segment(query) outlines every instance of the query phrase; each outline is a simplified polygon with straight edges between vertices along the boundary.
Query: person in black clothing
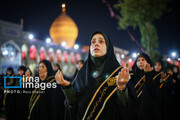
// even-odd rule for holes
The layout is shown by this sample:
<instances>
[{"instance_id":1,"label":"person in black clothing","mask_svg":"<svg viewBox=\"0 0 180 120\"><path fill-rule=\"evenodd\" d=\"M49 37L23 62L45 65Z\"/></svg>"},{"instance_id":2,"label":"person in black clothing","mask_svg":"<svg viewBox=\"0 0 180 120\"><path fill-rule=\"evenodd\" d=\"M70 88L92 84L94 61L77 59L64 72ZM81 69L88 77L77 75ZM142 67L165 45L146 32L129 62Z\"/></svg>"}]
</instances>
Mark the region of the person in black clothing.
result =
<instances>
[{"instance_id":1,"label":"person in black clothing","mask_svg":"<svg viewBox=\"0 0 180 120\"><path fill-rule=\"evenodd\" d=\"M77 67L78 71L81 69L84 63L84 60L80 60L78 61L77 62Z\"/></svg>"},{"instance_id":2,"label":"person in black clothing","mask_svg":"<svg viewBox=\"0 0 180 120\"><path fill-rule=\"evenodd\" d=\"M95 120L93 119L106 120L111 120L109 119L118 120L133 120L138 119L137 112L136 106L137 108L137 103L135 95L133 94L133 90L128 82L129 80L129 72L127 68L122 68L119 64L114 54L113 46L110 40L107 35L101 32L97 31L98 32L93 33L91 37L89 54L87 59L75 78L72 83L69 82L63 78L61 71L56 72L56 80L58 84L62 85L63 91L69 103L74 108L71 115L72 115L70 119L75 119L80 120L88 119Z\"/></svg>"},{"instance_id":3,"label":"person in black clothing","mask_svg":"<svg viewBox=\"0 0 180 120\"><path fill-rule=\"evenodd\" d=\"M82 67L84 63L84 60L79 60L78 62L77 60L76 69L76 70L74 74L71 78L71 81L70 82L75 79L76 76L79 71Z\"/></svg>"},{"instance_id":4,"label":"person in black clothing","mask_svg":"<svg viewBox=\"0 0 180 120\"><path fill-rule=\"evenodd\" d=\"M51 87L49 88L42 89L42 87L41 87L34 89L33 93L30 99L29 108L29 115L28 119L33 120L63 120L64 118L64 98L63 93L59 93L59 89L55 88L57 87L54 76L54 72L52 66L50 62L46 60L43 60L39 62L38 76L35 77L39 77L40 81L39 85L40 84L43 84L48 85L46 84L51 84Z\"/></svg>"},{"instance_id":5,"label":"person in black clothing","mask_svg":"<svg viewBox=\"0 0 180 120\"><path fill-rule=\"evenodd\" d=\"M70 120L70 117L73 115L71 115L73 110L73 106L71 106L67 100L66 98L64 103L65 107L65 120ZM75 78L79 71L82 67L84 63L84 60L79 60L78 62L77 60L76 69L76 70L74 74L71 78L72 79L68 79L66 76L62 75L65 77L63 78L70 82L72 82Z\"/></svg>"},{"instance_id":6,"label":"person in black clothing","mask_svg":"<svg viewBox=\"0 0 180 120\"><path fill-rule=\"evenodd\" d=\"M6 76L8 77L6 79L6 84L5 82L6 86L14 86L16 81L15 79L11 78L9 78L11 77L14 76L15 76L14 71L12 67L8 67L5 75L3 74L0 79L1 79L0 84L0 112L4 114L5 105L5 101L7 94L6 92L4 95L4 90L6 91L7 90L9 90L5 88L5 90L4 87L4 76ZM8 76L11 76L9 77Z\"/></svg>"},{"instance_id":7,"label":"person in black clothing","mask_svg":"<svg viewBox=\"0 0 180 120\"><path fill-rule=\"evenodd\" d=\"M61 114L60 119L65 119L66 117L65 113L66 109L66 106L69 106L66 100L65 101L65 97L62 91L61 86L57 85L56 92L56 93L58 96L57 97L59 98L56 98L61 100L57 103L57 107L58 105L61 109L58 111L56 112L59 113L63 113L65 114ZM61 68L59 64L57 63L55 64L54 65L54 69L55 73L59 70L61 70ZM71 79L67 77L64 78L69 79L67 80L71 81ZM64 103L62 102L64 99Z\"/></svg>"},{"instance_id":8,"label":"person in black clothing","mask_svg":"<svg viewBox=\"0 0 180 120\"><path fill-rule=\"evenodd\" d=\"M132 70L134 74L131 78L130 82L132 83L136 91L136 93L140 103L140 113L139 113L141 118L139 119L144 120L161 120L162 115L161 112L159 114L159 110L160 108L157 101L156 94L158 87L159 89L160 83L158 77L160 78L161 77L160 73L153 74L154 71L153 70L152 63L150 58L147 54L143 53L140 53L137 57L137 58L132 68Z\"/></svg>"},{"instance_id":9,"label":"person in black clothing","mask_svg":"<svg viewBox=\"0 0 180 120\"><path fill-rule=\"evenodd\" d=\"M8 67L6 73L6 75L4 75L1 77L0 90L0 108L1 110L0 111L4 112L4 107L5 109L4 105L5 107L5 101L4 103L7 93L4 94L4 81L4 76L12 76L10 77L15 76L14 71L12 67ZM6 80L6 86L13 86L15 83L15 79L7 77ZM5 90L9 90L7 89L5 89Z\"/></svg>"},{"instance_id":10,"label":"person in black clothing","mask_svg":"<svg viewBox=\"0 0 180 120\"><path fill-rule=\"evenodd\" d=\"M25 73L26 78L27 77L31 77L32 75L32 70L31 72L30 68L27 67L27 69Z\"/></svg>"},{"instance_id":11,"label":"person in black clothing","mask_svg":"<svg viewBox=\"0 0 180 120\"><path fill-rule=\"evenodd\" d=\"M161 120L165 120L172 119L173 115L172 117L173 110L172 112L172 98L171 94L173 90L173 86L171 76L170 74L166 73L165 72L163 69L163 62L161 60L157 60L155 63L154 69L155 67L154 75L158 75L157 76L155 80L157 80L160 85L157 89L156 92L156 99L158 103L159 111L159 116L161 116Z\"/></svg>"},{"instance_id":12,"label":"person in black clothing","mask_svg":"<svg viewBox=\"0 0 180 120\"><path fill-rule=\"evenodd\" d=\"M6 97L6 104L5 102L6 108L6 119L9 120L19 119L20 120L27 120L28 116L28 107L29 99L30 95L28 94L23 94L23 90L26 90L23 88L10 88L8 89L12 91L12 92L7 94ZM22 77L22 79L21 83L23 83L24 82L23 75L25 75L26 69L26 67L22 65L18 69L18 76ZM21 80L17 79L14 85L14 86L18 86L20 85L20 81Z\"/></svg>"},{"instance_id":13,"label":"person in black clothing","mask_svg":"<svg viewBox=\"0 0 180 120\"><path fill-rule=\"evenodd\" d=\"M31 94L31 90L33 89L29 88L25 88L22 87L22 88L15 89L20 92L18 94L18 92L14 95L16 95L16 117L14 118L21 120L27 120L28 118L29 109L28 105L29 107L29 102ZM21 76L22 77L22 81L21 82L22 86L26 84L26 77L30 77L31 76L26 76L26 75L28 71L30 69L25 67L27 66L22 66L24 65L20 66L18 69L18 73L20 77ZM15 84L19 85L20 84L19 81Z\"/></svg>"},{"instance_id":14,"label":"person in black clothing","mask_svg":"<svg viewBox=\"0 0 180 120\"><path fill-rule=\"evenodd\" d=\"M177 120L178 119L180 111L179 107L180 109L180 75L178 66L174 66L173 69L173 73L172 77L174 85L174 102L173 100L174 104L174 116Z\"/></svg>"},{"instance_id":15,"label":"person in black clothing","mask_svg":"<svg viewBox=\"0 0 180 120\"><path fill-rule=\"evenodd\" d=\"M15 76L14 71L12 67L8 67L7 69L6 76ZM7 78L6 81L6 85L9 86L16 84L14 83L16 82L12 80L15 80L11 78Z\"/></svg>"},{"instance_id":16,"label":"person in black clothing","mask_svg":"<svg viewBox=\"0 0 180 120\"><path fill-rule=\"evenodd\" d=\"M6 75L2 74L0 76L0 116L4 115L5 108L4 105L4 76Z\"/></svg>"}]
</instances>

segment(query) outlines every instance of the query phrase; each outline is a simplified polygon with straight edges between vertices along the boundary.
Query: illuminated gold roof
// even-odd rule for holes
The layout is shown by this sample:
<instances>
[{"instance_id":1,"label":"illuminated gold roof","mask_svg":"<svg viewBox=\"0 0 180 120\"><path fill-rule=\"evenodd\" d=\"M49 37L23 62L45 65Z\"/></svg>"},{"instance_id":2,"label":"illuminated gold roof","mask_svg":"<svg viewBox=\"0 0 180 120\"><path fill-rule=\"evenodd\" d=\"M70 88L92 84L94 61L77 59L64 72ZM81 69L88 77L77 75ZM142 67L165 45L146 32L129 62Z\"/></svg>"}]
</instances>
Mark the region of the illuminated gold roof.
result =
<instances>
[{"instance_id":1,"label":"illuminated gold roof","mask_svg":"<svg viewBox=\"0 0 180 120\"><path fill-rule=\"evenodd\" d=\"M61 42L66 42L66 46L71 47L73 47L78 35L78 29L76 24L71 17L68 16L65 11L65 5L63 3L62 7L62 12L60 16L56 18L54 22L52 24L49 31L50 36L54 43L59 44L63 43ZM64 8L63 6L64 5Z\"/></svg>"}]
</instances>

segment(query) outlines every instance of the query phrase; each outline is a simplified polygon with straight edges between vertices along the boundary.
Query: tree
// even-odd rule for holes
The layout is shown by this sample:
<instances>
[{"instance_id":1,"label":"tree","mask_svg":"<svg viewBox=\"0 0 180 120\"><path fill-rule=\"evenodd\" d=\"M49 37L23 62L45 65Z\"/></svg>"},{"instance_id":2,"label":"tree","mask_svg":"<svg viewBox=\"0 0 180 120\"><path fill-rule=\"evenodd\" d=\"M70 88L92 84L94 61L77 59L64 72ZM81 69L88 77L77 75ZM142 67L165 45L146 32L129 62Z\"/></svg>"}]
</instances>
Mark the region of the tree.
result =
<instances>
[{"instance_id":1,"label":"tree","mask_svg":"<svg viewBox=\"0 0 180 120\"><path fill-rule=\"evenodd\" d=\"M118 0L118 3L114 5L115 8L119 10L120 15L118 16L119 20L119 28L122 29L126 29L131 26L134 28L138 27L140 31L141 35L141 42L142 46L146 49L147 53L153 58L156 56L157 56L158 51L157 53L156 48L158 48L158 36L155 25L153 24L154 20L158 19L162 16L163 12L168 11L167 7L167 3L171 1L172 0Z\"/></svg>"}]
</instances>

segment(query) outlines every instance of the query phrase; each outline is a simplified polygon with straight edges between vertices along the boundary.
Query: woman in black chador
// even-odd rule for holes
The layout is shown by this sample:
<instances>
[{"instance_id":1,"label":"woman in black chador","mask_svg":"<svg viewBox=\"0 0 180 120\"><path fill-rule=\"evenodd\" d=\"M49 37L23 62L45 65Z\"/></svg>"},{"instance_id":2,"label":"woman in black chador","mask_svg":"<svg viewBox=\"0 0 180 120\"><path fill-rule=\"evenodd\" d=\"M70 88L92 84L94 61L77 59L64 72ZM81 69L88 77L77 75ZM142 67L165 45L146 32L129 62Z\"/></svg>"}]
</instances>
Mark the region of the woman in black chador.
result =
<instances>
[{"instance_id":1,"label":"woman in black chador","mask_svg":"<svg viewBox=\"0 0 180 120\"><path fill-rule=\"evenodd\" d=\"M179 67L178 66L174 66L173 69L173 73L172 78L174 85L174 102L173 100L174 104L174 116L176 119L175 120L179 118L180 108L180 74Z\"/></svg>"},{"instance_id":2,"label":"woman in black chador","mask_svg":"<svg viewBox=\"0 0 180 120\"><path fill-rule=\"evenodd\" d=\"M58 88L57 87L54 76L54 72L52 66L50 62L46 60L42 60L39 64L38 75L40 82L39 84L43 84L43 86L46 86L46 88L45 88L41 86L35 89L34 90L30 99L29 106L29 115L28 119L33 120L58 120L64 119L64 106L62 106L58 103L63 103L64 101L64 96L59 97L60 94L58 92L56 88ZM47 86L52 86L50 87ZM35 84L37 84L36 82ZM48 84L50 85L47 85Z\"/></svg>"},{"instance_id":3,"label":"woman in black chador","mask_svg":"<svg viewBox=\"0 0 180 120\"><path fill-rule=\"evenodd\" d=\"M158 111L160 117L161 115L161 119L158 120L167 120L172 118L172 108L171 110L172 105L170 104L173 104L168 102L171 100L171 93L173 89L172 81L169 74L168 74L164 72L163 61L159 60L158 59L155 63L154 68L155 68L153 72L154 76L157 76L155 80L159 86L160 87L157 87L156 93L156 97L158 104L157 108L159 107Z\"/></svg>"},{"instance_id":4,"label":"woman in black chador","mask_svg":"<svg viewBox=\"0 0 180 120\"><path fill-rule=\"evenodd\" d=\"M134 74L131 78L130 82L132 83L136 91L136 93L140 103L140 119L143 120L161 120L162 118L162 114L160 110L161 108L158 101L157 96L157 90L158 90L160 86L160 82L161 74L160 72L156 73L158 72L153 71L152 64L150 57L146 54L144 53L142 53L138 55L136 60L132 68L132 70Z\"/></svg>"},{"instance_id":5,"label":"woman in black chador","mask_svg":"<svg viewBox=\"0 0 180 120\"><path fill-rule=\"evenodd\" d=\"M12 67L8 67L7 70L6 76L15 76L14 71ZM15 79L9 78L6 79L6 84L7 86L14 85L15 85L15 82L17 81L12 81Z\"/></svg>"},{"instance_id":6,"label":"woman in black chador","mask_svg":"<svg viewBox=\"0 0 180 120\"><path fill-rule=\"evenodd\" d=\"M6 97L6 103L5 101L6 107L6 119L9 120L16 120L14 119L23 120L27 120L28 116L28 106L30 95L31 94L24 94L23 91L27 89L20 87L22 88L9 88L9 90L13 91L12 93L8 93ZM15 87L20 86L20 81L22 83L24 82L23 75L24 77L27 68L25 67L27 66L21 65L18 69L18 76L22 78L21 81L19 80L21 79L16 79L16 82L14 84Z\"/></svg>"},{"instance_id":7,"label":"woman in black chador","mask_svg":"<svg viewBox=\"0 0 180 120\"><path fill-rule=\"evenodd\" d=\"M110 40L107 35L101 32L96 32L92 34L90 44L90 49L89 53L88 58L72 83L69 82L63 78L61 71L56 72L56 79L57 83L64 86L63 91L69 103L73 109L71 114L72 116L68 119L72 119L83 120L88 119L95 120L93 119L108 120L128 120L128 119L132 120L137 119L136 109L137 105L136 97L132 90L130 85L128 84L129 78L129 72L127 68L122 68L119 64L115 57L114 52L113 46Z\"/></svg>"}]
</instances>

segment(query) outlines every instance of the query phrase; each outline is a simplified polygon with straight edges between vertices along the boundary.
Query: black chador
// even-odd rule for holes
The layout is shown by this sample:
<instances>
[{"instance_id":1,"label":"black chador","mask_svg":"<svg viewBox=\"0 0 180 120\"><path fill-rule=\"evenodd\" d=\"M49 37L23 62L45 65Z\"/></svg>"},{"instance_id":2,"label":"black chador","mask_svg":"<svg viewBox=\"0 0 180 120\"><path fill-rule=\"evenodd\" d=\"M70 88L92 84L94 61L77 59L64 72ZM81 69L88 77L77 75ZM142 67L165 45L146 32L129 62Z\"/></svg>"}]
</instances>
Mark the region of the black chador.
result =
<instances>
[{"instance_id":1,"label":"black chador","mask_svg":"<svg viewBox=\"0 0 180 120\"><path fill-rule=\"evenodd\" d=\"M28 89L24 88L9 88L9 89L11 92L6 95L6 100L5 104L6 108L6 119L9 120L19 119L20 120L27 120L28 118L28 106L30 95L31 94L24 94L23 91ZM22 75L18 75L22 77L21 82L22 84L23 82L23 75L25 75L26 69L26 67L22 65L18 69L18 71L21 70L23 71L23 74ZM20 86L20 81L19 79L17 79L13 81L16 81L15 84L13 83L14 86Z\"/></svg>"},{"instance_id":2,"label":"black chador","mask_svg":"<svg viewBox=\"0 0 180 120\"><path fill-rule=\"evenodd\" d=\"M137 63L138 58L143 57L151 66L152 68L152 63L150 58L147 54L143 53L142 53L138 55L136 60L132 68L133 70L134 75L132 76L130 81L133 85L136 91L136 94L139 100L140 104L140 113L139 113L142 120L160 120L160 119L162 115L160 114L159 113L159 107L156 96L157 89L160 87L160 83L159 80L156 80L160 77L160 73L156 74L153 74L153 71L145 73L143 68L142 70L138 68Z\"/></svg>"},{"instance_id":3,"label":"black chador","mask_svg":"<svg viewBox=\"0 0 180 120\"><path fill-rule=\"evenodd\" d=\"M29 115L28 119L33 120L58 120L64 119L64 104L63 106L64 99L64 95L59 93L60 92L56 90L60 90L56 87L46 88L45 90L40 87L35 89L34 90L30 99L29 106ZM39 63L44 63L47 69L47 76L45 80L44 81L40 81L40 84L44 83L47 84L47 83L53 85L51 84L56 85L55 81L54 72L52 68L52 66L50 62L46 60L44 60Z\"/></svg>"},{"instance_id":4,"label":"black chador","mask_svg":"<svg viewBox=\"0 0 180 120\"><path fill-rule=\"evenodd\" d=\"M180 72L178 66L175 66L173 69L174 72L173 73L172 78L174 86L174 100L173 98L174 106L173 104L174 108L173 107L174 110L174 115L173 115L176 119L175 120L179 117L180 109L179 110L180 106ZM175 70L176 67L176 72Z\"/></svg>"},{"instance_id":5,"label":"black chador","mask_svg":"<svg viewBox=\"0 0 180 120\"><path fill-rule=\"evenodd\" d=\"M163 62L160 60L156 61L156 65L158 62L162 67L161 66L161 70L157 71L153 71L152 73L154 77L155 76L157 77L153 80L156 81L157 87L155 91L155 96L154 96L157 102L158 103L156 108L158 109L156 110L158 113L160 117L159 116L159 120L167 120L172 118L173 117L169 117L172 113L172 109L168 109L170 108L168 104L169 94L170 93L172 92L172 87L173 89L170 77L170 75L164 72ZM163 78L163 74L165 75Z\"/></svg>"},{"instance_id":6,"label":"black chador","mask_svg":"<svg viewBox=\"0 0 180 120\"><path fill-rule=\"evenodd\" d=\"M72 84L72 86L65 87L63 90L72 108L74 108L71 115L75 115L70 118L71 119L78 119L76 120L85 119L92 120L97 119L104 120L108 120L112 119L117 120L131 119L132 120L137 119L137 103L135 95L135 92L133 92L130 85L128 84L125 91L122 92L122 94L117 91L117 87L116 82L118 72L120 71L122 67L119 64L114 54L113 46L107 35L101 32L95 32L92 36L98 33L99 33L104 36L106 42L107 48L107 53L103 56L95 58L89 53L88 58L79 72ZM126 97L121 97L124 96Z\"/></svg>"}]
</instances>

